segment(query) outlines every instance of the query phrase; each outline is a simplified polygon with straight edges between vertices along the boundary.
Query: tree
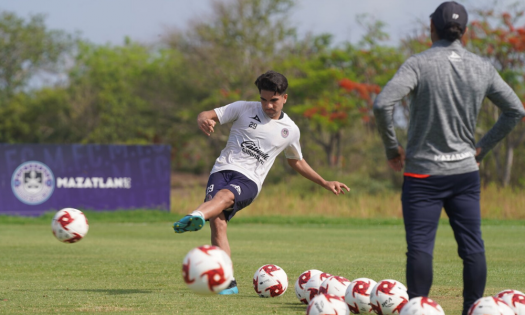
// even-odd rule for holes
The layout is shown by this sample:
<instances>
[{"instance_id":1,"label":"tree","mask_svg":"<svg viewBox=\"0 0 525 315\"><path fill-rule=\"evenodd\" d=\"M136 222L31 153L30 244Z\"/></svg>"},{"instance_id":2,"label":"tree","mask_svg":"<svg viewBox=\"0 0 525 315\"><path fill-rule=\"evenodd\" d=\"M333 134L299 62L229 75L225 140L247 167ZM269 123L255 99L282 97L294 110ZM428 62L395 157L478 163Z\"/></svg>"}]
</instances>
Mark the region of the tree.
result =
<instances>
[{"instance_id":1,"label":"tree","mask_svg":"<svg viewBox=\"0 0 525 315\"><path fill-rule=\"evenodd\" d=\"M257 89L253 83L257 76L273 68L278 61L284 59L288 54L283 48L288 42L294 40L295 29L289 26L287 16L294 4L294 0L231 0L233 1L213 2L213 12L210 17L191 23L187 32L171 31L164 36L163 42L167 47L181 52L185 66L185 81L192 98L186 100L185 105L193 122L199 111L225 105L234 100L245 99L258 99ZM216 128L214 136L206 139L207 143L203 146L198 136L191 145L200 147L201 156L217 156L227 140L228 128ZM196 125L191 130L199 133Z\"/></svg>"},{"instance_id":2,"label":"tree","mask_svg":"<svg viewBox=\"0 0 525 315\"><path fill-rule=\"evenodd\" d=\"M61 31L52 30L48 30L44 23L44 17L40 15L31 16L28 21L16 16L14 13L6 12L0 12L0 107L4 104L19 91L27 87L29 80L39 73L45 72L56 73L65 56L74 49L74 40L71 36Z\"/></svg>"},{"instance_id":3,"label":"tree","mask_svg":"<svg viewBox=\"0 0 525 315\"><path fill-rule=\"evenodd\" d=\"M299 98L294 100L294 107L291 111L300 115L308 120L309 135L318 146L322 147L327 165L342 167L342 147L345 142L344 133L352 128L353 133L361 136L353 136L346 140L347 148L350 140L355 143L372 140L375 135L375 123L372 111L373 100L380 90L380 86L385 84L402 62L402 55L394 48L380 45L381 41L387 38L382 30L383 24L376 20L369 21L360 16L359 20L367 31L362 40L356 45L348 43L342 47L330 48L330 35L324 35L313 37L308 41L300 43L286 63L293 74L292 78L294 94L299 94Z\"/></svg>"}]
</instances>

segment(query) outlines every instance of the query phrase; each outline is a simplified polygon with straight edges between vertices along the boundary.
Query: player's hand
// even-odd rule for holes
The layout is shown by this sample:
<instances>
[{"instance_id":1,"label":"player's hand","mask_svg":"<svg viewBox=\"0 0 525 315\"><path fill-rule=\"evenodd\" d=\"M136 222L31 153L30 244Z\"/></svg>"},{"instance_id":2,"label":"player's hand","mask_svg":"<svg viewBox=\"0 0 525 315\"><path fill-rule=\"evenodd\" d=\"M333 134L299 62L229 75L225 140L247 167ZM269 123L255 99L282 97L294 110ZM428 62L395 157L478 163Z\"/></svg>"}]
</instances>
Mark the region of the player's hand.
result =
<instances>
[{"instance_id":1,"label":"player's hand","mask_svg":"<svg viewBox=\"0 0 525 315\"><path fill-rule=\"evenodd\" d=\"M208 136L209 136L214 132L214 128L216 123L213 119L199 119L198 121L198 125L201 130Z\"/></svg>"},{"instance_id":2,"label":"player's hand","mask_svg":"<svg viewBox=\"0 0 525 315\"><path fill-rule=\"evenodd\" d=\"M350 189L346 184L335 181L328 181L327 183L326 181L325 188L328 190L332 191L335 195L344 194L346 194L344 192L345 188L349 193Z\"/></svg>"},{"instance_id":3,"label":"player's hand","mask_svg":"<svg viewBox=\"0 0 525 315\"><path fill-rule=\"evenodd\" d=\"M405 153L404 149L400 146L398 146L398 150L399 156L395 158L388 160L388 163L389 167L395 171L400 171L404 168L405 162Z\"/></svg>"}]
</instances>

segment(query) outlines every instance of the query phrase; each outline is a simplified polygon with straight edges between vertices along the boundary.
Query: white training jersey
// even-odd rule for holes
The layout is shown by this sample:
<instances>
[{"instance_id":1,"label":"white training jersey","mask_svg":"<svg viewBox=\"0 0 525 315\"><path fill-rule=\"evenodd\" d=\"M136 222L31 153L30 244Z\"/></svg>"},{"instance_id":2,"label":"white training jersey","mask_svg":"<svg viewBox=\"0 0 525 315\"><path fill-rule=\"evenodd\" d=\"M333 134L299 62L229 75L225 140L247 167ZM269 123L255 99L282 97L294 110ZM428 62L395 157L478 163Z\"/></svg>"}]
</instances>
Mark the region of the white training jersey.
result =
<instances>
[{"instance_id":1,"label":"white training jersey","mask_svg":"<svg viewBox=\"0 0 525 315\"><path fill-rule=\"evenodd\" d=\"M303 158L300 145L300 131L296 124L282 111L281 119L275 120L271 119L263 112L261 102L238 101L222 107L214 109L221 125L233 122L228 141L212 168L211 173L226 170L238 171L256 183L260 192L264 181L276 158L284 150L286 158L299 160Z\"/></svg>"}]
</instances>

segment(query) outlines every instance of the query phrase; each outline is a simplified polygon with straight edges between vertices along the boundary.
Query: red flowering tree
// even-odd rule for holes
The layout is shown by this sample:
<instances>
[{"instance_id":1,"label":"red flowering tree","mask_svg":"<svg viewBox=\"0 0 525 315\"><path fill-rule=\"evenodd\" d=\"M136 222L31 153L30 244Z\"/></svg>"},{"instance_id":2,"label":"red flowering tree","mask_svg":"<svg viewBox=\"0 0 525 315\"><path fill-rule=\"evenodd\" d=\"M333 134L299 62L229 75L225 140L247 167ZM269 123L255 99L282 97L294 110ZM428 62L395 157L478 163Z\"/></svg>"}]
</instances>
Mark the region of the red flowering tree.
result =
<instances>
[{"instance_id":1,"label":"red flowering tree","mask_svg":"<svg viewBox=\"0 0 525 315\"><path fill-rule=\"evenodd\" d=\"M359 123L367 125L371 125L373 117L371 110L373 103L373 97L380 92L380 87L377 85L354 82L346 77L337 81L337 84L332 91L322 93L321 97L314 99L307 100L304 105L295 107L294 111L302 114L309 122L312 128L318 132L312 133L314 141L323 148L328 165L333 166L340 165L342 153L342 142L343 130L353 124Z\"/></svg>"},{"instance_id":2,"label":"red flowering tree","mask_svg":"<svg viewBox=\"0 0 525 315\"><path fill-rule=\"evenodd\" d=\"M295 60L288 60L292 75L290 79L294 93L292 102L297 102L288 109L304 118L301 123L308 127L308 138L322 148L328 165L340 167L344 166L343 147L348 155L350 150L365 151L364 145L373 147L378 139L372 110L373 102L380 89L394 74L403 61L403 57L398 48L379 45L388 36L382 32L382 22L372 22L365 25L367 32L361 41L356 45L348 43L343 47L329 48L329 36L314 38L311 46L302 47L295 56ZM299 54L309 51L310 55L303 57Z\"/></svg>"}]
</instances>

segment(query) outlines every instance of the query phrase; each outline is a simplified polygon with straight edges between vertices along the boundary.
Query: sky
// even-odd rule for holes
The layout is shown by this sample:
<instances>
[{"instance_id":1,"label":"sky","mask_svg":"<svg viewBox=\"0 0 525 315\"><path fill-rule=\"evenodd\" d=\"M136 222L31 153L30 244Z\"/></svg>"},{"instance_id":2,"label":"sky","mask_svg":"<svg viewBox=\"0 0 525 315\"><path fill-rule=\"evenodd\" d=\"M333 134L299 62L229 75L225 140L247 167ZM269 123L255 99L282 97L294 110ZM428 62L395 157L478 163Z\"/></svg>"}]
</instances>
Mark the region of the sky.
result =
<instances>
[{"instance_id":1,"label":"sky","mask_svg":"<svg viewBox=\"0 0 525 315\"><path fill-rule=\"evenodd\" d=\"M45 14L48 29L59 29L71 33L78 32L82 37L96 44L108 44L118 45L123 43L126 35L133 40L145 43L154 43L169 29L185 30L189 22L195 19L207 19L211 14L211 0L0 0L0 11L10 11L25 19L34 14ZM297 4L289 18L292 25L296 27L301 36L309 32L314 34L329 33L334 35L334 43L349 41L355 43L360 39L364 32L363 28L356 21L356 15L366 14L386 23L385 31L391 36L389 44L396 44L400 39L416 30L419 22L427 22L429 16L443 0L296 0ZM505 8L517 0L456 0L470 10L476 8L498 7Z\"/></svg>"}]
</instances>

